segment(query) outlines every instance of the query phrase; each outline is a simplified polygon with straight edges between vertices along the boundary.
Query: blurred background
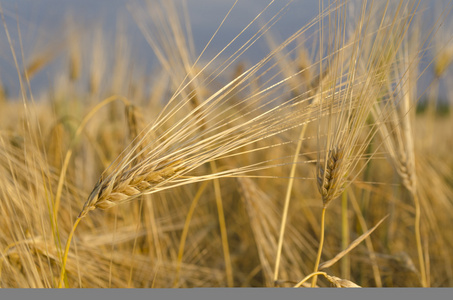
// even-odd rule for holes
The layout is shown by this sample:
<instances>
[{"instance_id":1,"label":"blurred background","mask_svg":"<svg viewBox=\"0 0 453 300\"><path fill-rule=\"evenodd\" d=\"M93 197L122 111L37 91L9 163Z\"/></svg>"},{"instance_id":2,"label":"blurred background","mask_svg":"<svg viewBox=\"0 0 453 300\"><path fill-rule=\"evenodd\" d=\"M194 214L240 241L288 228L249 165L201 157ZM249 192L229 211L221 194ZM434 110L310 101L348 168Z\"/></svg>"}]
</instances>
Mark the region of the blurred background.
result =
<instances>
[{"instance_id":1,"label":"blurred background","mask_svg":"<svg viewBox=\"0 0 453 300\"><path fill-rule=\"evenodd\" d=\"M14 43L16 54L20 54L20 42L23 43L25 63L29 65L40 56L45 56L48 61L33 77L31 82L33 91L38 92L52 85L57 71L61 69L62 58L69 51L66 47L68 40L73 38L75 34L89 45L89 38L95 33L93 29L101 27L103 31L102 38L105 51L104 56L108 56L108 47L113 48L119 29L126 35L131 51L132 61L130 67L145 66L147 74L156 66L156 58L134 18L137 7L143 6L144 1L101 0L95 1L86 0L76 1L45 0L41 1L20 0L18 1L4 1L2 5L7 25ZM196 53L200 53L235 2L231 0L221 1L193 0L184 1L178 0L174 4L187 7ZM267 5L267 1L249 0L237 3L206 53L210 57L216 54L261 12ZM318 1L294 1L287 9L285 15L273 28L273 33L280 39L286 38L297 28L306 23L318 14ZM4 28L1 29L0 37L3 42L0 46L0 78L7 93L18 96L19 86L10 48L7 42ZM243 58L255 62L262 58L268 50L268 46L261 41L253 50L247 51ZM262 17L271 16L286 5L288 1L280 1L271 6ZM249 28L255 30L264 23L258 21ZM18 27L20 29L21 41L19 41ZM238 43L244 42L244 39L238 39ZM80 44L80 50L85 47Z\"/></svg>"},{"instance_id":2,"label":"blurred background","mask_svg":"<svg viewBox=\"0 0 453 300\"><path fill-rule=\"evenodd\" d=\"M153 1L99 0L95 1L85 0L74 1L66 0L18 0L1 2L6 24L11 36L16 54L20 56L20 48L22 43L25 68L38 64L30 79L33 93L37 94L54 86L69 50L67 46L71 44L69 40L77 39L79 52L86 51L86 57L92 56L93 51L98 51L106 64L112 65L111 56L120 31L126 38L131 59L129 67L131 74L138 72L149 75L156 66L157 60L149 44L137 23L138 12L148 3L147 13L152 10ZM195 55L199 55L235 2L231 0L214 1L202 0L176 0L175 5L187 10L195 51ZM250 26L250 32L255 31L280 9L287 11L272 27L271 32L277 43L282 41L296 30L315 18L319 10L319 1L296 0L292 1L276 1L267 9L265 13ZM243 29L268 5L270 1L249 0L238 1L205 53L204 59L212 58ZM12 97L19 95L20 89L16 70L4 28L0 32L0 70L0 81L6 94ZM254 63L261 59L269 50L269 46L263 38L250 49L245 52L241 59ZM428 15L441 12L448 2L447 0L437 1L422 0L419 4ZM418 91L424 91L431 80L430 75L425 74ZM439 98L446 98L448 93L445 83L441 82ZM424 28L430 28L436 20L428 17L422 20ZM101 51L93 49L93 38L103 45ZM236 40L238 45L245 42L250 35L245 35ZM427 56L425 63L421 65L427 68L429 61ZM83 64L91 64L86 59ZM227 49L224 55L230 54ZM102 28L102 33L96 31Z\"/></svg>"}]
</instances>

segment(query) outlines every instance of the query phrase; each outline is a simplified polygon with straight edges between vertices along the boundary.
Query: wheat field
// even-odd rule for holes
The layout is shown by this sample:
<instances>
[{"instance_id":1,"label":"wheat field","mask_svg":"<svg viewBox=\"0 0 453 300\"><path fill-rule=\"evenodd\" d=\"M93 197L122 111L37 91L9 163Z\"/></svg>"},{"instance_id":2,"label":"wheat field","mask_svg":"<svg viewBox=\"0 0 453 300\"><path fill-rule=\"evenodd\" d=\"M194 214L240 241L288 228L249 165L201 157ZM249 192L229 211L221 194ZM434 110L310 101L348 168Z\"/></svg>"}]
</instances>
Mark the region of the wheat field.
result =
<instances>
[{"instance_id":1,"label":"wheat field","mask_svg":"<svg viewBox=\"0 0 453 300\"><path fill-rule=\"evenodd\" d=\"M25 54L19 23L13 29L7 18L15 18L1 10L4 38L1 43L16 71L17 97L1 84L0 103L0 288L180 288L205 287L453 287L453 154L452 75L453 47L449 5L435 11L421 1L320 1L318 14L283 38L273 33L274 26L283 19L293 3L270 1L255 18L229 41L222 37L222 29L236 8L236 2L212 30L213 36L206 45L195 45L186 1L134 1L128 8L158 63L150 75L134 61L134 47L124 30L118 30L112 40L102 25L83 31L75 19L68 17L64 27L65 38L50 44L49 51L33 51L31 55ZM33 77L59 59L58 70L45 90L34 94ZM224 45L214 54L211 42L219 38ZM248 59L257 46L264 55ZM434 21L428 25L423 21L434 14ZM125 25L118 18L118 29Z\"/></svg>"}]
</instances>

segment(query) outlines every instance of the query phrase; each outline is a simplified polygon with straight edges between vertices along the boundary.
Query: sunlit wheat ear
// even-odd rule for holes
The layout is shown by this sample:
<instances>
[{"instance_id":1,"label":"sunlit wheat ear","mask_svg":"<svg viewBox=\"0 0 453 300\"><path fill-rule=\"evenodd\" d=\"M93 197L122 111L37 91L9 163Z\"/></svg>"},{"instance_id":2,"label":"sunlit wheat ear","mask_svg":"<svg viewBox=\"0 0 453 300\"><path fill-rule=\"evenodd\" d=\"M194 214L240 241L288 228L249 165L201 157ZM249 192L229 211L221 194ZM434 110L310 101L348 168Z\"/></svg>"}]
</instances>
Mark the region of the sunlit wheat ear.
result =
<instances>
[{"instance_id":1,"label":"sunlit wheat ear","mask_svg":"<svg viewBox=\"0 0 453 300\"><path fill-rule=\"evenodd\" d=\"M88 212L97 208L103 209L107 209L125 202L151 189L155 186L173 177L185 168L178 166L178 162L172 163L165 163L157 165L155 168L133 168L120 174L119 177L106 179L101 178L95 186L78 217L80 218L84 217Z\"/></svg>"},{"instance_id":2,"label":"sunlit wheat ear","mask_svg":"<svg viewBox=\"0 0 453 300\"><path fill-rule=\"evenodd\" d=\"M82 219L88 212L97 208L103 209L107 209L131 200L138 196L148 192L160 184L177 177L180 172L184 171L187 168L181 164L181 160L176 159L172 160L164 160L160 159L155 162L149 160L149 148L155 138L154 130L141 130L147 127L143 119L143 116L137 107L133 105L127 105L125 111L130 137L132 141L125 151L118 157L116 162L109 168L104 173L96 184L83 207L78 217Z\"/></svg>"}]
</instances>

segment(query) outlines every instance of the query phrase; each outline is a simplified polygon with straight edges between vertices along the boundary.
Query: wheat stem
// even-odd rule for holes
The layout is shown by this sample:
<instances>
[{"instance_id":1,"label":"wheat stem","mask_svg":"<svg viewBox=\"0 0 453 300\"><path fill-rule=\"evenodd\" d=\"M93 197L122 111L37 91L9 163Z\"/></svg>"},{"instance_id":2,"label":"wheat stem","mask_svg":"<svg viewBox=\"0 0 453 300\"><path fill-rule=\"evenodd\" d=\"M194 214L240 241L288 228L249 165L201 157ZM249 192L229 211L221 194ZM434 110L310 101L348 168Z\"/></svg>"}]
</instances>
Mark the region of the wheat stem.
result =
<instances>
[{"instance_id":1,"label":"wheat stem","mask_svg":"<svg viewBox=\"0 0 453 300\"><path fill-rule=\"evenodd\" d=\"M347 190L344 190L342 196L342 249L346 249L350 243L349 229L348 214L348 203ZM341 264L341 273L342 278L346 278L344 279L350 278L350 256L346 256L342 259Z\"/></svg>"},{"instance_id":2,"label":"wheat stem","mask_svg":"<svg viewBox=\"0 0 453 300\"><path fill-rule=\"evenodd\" d=\"M215 192L216 203L218 212L218 216L220 229L222 245L224 256L226 272L227 279L227 283L228 287L233 287L234 283L233 278L233 273L231 260L229 250L228 240L224 212L223 207L223 203L221 195L220 183L218 178L215 178L213 181ZM213 173L217 173L217 169L215 161L211 161L210 164Z\"/></svg>"},{"instance_id":3,"label":"wheat stem","mask_svg":"<svg viewBox=\"0 0 453 300\"><path fill-rule=\"evenodd\" d=\"M374 278L375 279L376 287L382 287L382 282L378 264L377 263L377 259L376 254L374 250L373 244L369 235L365 240L366 247L368 248L369 255L371 262L372 269ZM351 189L349 189L349 198L350 196L352 206L355 211L359 224L363 232L368 232L368 227L366 223L365 218L355 196L355 195Z\"/></svg>"},{"instance_id":4,"label":"wheat stem","mask_svg":"<svg viewBox=\"0 0 453 300\"><path fill-rule=\"evenodd\" d=\"M307 123L305 123L300 133L299 139L294 156L293 162L290 173L285 199L282 219L281 223L278 243L277 250L276 260L274 270L274 279L273 277L274 284L278 279L279 271L283 242L284 235L286 227L286 223L288 214L290 199L292 188L294 181L297 164L298 156L302 145L302 141L307 127Z\"/></svg>"},{"instance_id":5,"label":"wheat stem","mask_svg":"<svg viewBox=\"0 0 453 300\"><path fill-rule=\"evenodd\" d=\"M315 276L322 275L326 276L328 274L325 272L316 272L312 273L308 275L294 286L294 288L297 288L301 286L307 281L311 278Z\"/></svg>"},{"instance_id":6,"label":"wheat stem","mask_svg":"<svg viewBox=\"0 0 453 300\"><path fill-rule=\"evenodd\" d=\"M187 214L184 226L180 241L177 260L176 275L173 285L176 288L178 285L180 274L182 260L184 252L185 244L187 237L190 223L194 212L199 200L201 197L209 181L205 181L201 185L192 201L191 205Z\"/></svg>"},{"instance_id":7,"label":"wheat stem","mask_svg":"<svg viewBox=\"0 0 453 300\"><path fill-rule=\"evenodd\" d=\"M413 192L413 197L415 205L415 235L416 239L418 256L419 260L420 269L421 281L422 287L428 287L426 276L425 265L422 247L421 234L420 230L421 224L420 220L421 214L420 202L417 194Z\"/></svg>"},{"instance_id":8,"label":"wheat stem","mask_svg":"<svg viewBox=\"0 0 453 300\"><path fill-rule=\"evenodd\" d=\"M69 250L71 241L74 233L78 225L81 220L81 218L77 218L77 219L74 224L68 237L66 245L62 263L60 276L58 288L62 288L63 281L65 276L66 266Z\"/></svg>"},{"instance_id":9,"label":"wheat stem","mask_svg":"<svg viewBox=\"0 0 453 300\"><path fill-rule=\"evenodd\" d=\"M320 241L319 245L318 252L315 264L314 273L318 272L318 269L322 252L324 240L325 222L325 220L326 206L323 206L321 217L321 234ZM313 278L312 282L311 287L315 287L316 285L317 280L317 276L316 274Z\"/></svg>"}]
</instances>

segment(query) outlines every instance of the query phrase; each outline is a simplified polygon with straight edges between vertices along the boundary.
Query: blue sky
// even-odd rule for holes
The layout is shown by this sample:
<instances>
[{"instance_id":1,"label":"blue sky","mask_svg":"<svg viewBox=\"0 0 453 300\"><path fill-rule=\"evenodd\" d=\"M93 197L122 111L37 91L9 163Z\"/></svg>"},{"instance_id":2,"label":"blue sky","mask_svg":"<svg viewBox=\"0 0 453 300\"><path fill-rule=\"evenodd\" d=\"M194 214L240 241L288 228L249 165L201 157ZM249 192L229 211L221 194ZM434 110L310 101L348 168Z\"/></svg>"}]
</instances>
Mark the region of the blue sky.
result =
<instances>
[{"instance_id":1,"label":"blue sky","mask_svg":"<svg viewBox=\"0 0 453 300\"><path fill-rule=\"evenodd\" d=\"M128 6L141 1L103 0L79 0L75 1L65 0L19 0L15 1L5 1L1 3L8 27L16 47L19 43L18 39L17 22L19 25L24 47L25 61L32 59L34 53L45 51L46 47L53 47L53 43L64 38L65 31L63 26L68 15L72 16L75 22L83 28L92 28L102 23L106 33L112 32L109 38L113 39L117 20L120 15L125 22L128 32L128 37L133 45L135 57L151 67L156 60L150 48L136 24ZM198 52L203 48L225 15L235 2L231 0L212 1L204 0L186 0L194 35L194 42ZM268 1L256 0L241 0L237 4L218 36L209 49L211 55L217 52L256 16L266 5ZM273 29L273 34L280 35L282 39L317 15L318 7L318 1L311 1L307 6L307 1L296 0L291 4L291 8ZM10 49L3 28L0 33L0 80L9 90L18 92L19 87ZM36 90L42 87L46 88L53 79L54 73L59 68L55 65L45 69L33 79L32 85ZM253 54L245 57L253 61L264 55L265 51L257 48ZM275 13L286 1L279 1L270 8L268 15ZM180 5L183 0L176 0L175 3Z\"/></svg>"},{"instance_id":2,"label":"blue sky","mask_svg":"<svg viewBox=\"0 0 453 300\"><path fill-rule=\"evenodd\" d=\"M25 61L29 60L36 51L41 51L56 41L64 39L64 24L68 15L72 15L75 22L89 32L91 28L102 24L106 33L111 32L112 40L118 17L121 16L125 21L128 31L128 36L134 48L134 56L143 64L147 64L150 68L156 60L151 50L137 26L128 7L132 3L139 3L143 1L109 0L38 0L18 0L0 2L17 52L19 42L16 21L19 25L24 46ZM229 9L233 4L235 0L186 0L189 11L195 43L198 53L203 48ZM240 0L233 11L209 50L212 55L218 51L258 14L266 5L269 1L257 0ZM318 12L318 0L294 0L290 8L271 32L282 40L316 16ZM18 82L11 54L3 28L0 32L0 79L13 95L18 91ZM59 66L55 65L45 69L32 80L33 89L47 88L53 79ZM262 57L266 52L264 43L247 54L245 58L255 61ZM268 16L276 12L286 1L278 1L270 10ZM448 1L432 1L424 1L432 9L435 3ZM181 4L182 0L175 0L175 4ZM427 18L426 23L431 22Z\"/></svg>"}]
</instances>

